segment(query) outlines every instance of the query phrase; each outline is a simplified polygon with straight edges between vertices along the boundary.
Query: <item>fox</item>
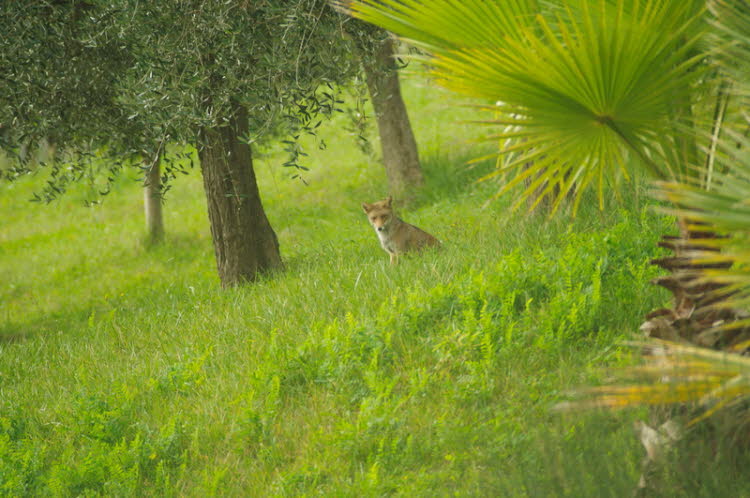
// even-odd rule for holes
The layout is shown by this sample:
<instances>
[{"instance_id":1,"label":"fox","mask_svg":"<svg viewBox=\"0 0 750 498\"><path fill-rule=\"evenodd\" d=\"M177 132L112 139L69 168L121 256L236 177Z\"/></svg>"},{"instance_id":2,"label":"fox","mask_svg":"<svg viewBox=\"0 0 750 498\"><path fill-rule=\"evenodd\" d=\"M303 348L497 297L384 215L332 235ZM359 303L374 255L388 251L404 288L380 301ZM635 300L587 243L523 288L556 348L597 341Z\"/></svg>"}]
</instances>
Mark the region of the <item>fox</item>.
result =
<instances>
[{"instance_id":1,"label":"fox","mask_svg":"<svg viewBox=\"0 0 750 498\"><path fill-rule=\"evenodd\" d=\"M390 264L396 264L399 254L411 251L418 251L427 247L440 246L440 241L432 235L411 224L405 222L396 216L392 204L393 198L390 196L384 200L372 203L363 203L362 207L375 231L380 241L382 248L390 255Z\"/></svg>"}]
</instances>

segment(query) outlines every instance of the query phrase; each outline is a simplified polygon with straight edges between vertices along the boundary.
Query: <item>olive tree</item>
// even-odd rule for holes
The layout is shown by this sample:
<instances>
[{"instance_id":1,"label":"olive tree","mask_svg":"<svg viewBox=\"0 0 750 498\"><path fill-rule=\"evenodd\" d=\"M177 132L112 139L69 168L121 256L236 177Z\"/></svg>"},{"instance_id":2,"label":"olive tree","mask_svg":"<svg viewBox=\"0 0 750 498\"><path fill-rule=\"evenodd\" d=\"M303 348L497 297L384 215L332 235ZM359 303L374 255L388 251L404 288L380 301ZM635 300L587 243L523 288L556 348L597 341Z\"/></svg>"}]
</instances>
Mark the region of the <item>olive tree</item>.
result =
<instances>
[{"instance_id":1,"label":"olive tree","mask_svg":"<svg viewBox=\"0 0 750 498\"><path fill-rule=\"evenodd\" d=\"M51 165L51 176L41 198L53 198L68 183L88 176L103 163L90 160L92 150L109 157L103 172L109 181L123 166L143 166L134 156L150 157L167 143L195 144L200 162L219 276L224 287L256 279L262 272L282 266L278 241L264 211L253 168L253 146L287 133L296 138L322 114L331 114L337 103L334 86L351 78L358 69L351 56L350 43L341 37L341 17L322 0L197 1L171 0L149 3L132 0L36 1L1 4L0 62L5 85L0 85L0 124L4 149L15 150L22 144L49 137L75 161L65 166ZM3 170L5 179L24 173L22 166Z\"/></svg>"}]
</instances>

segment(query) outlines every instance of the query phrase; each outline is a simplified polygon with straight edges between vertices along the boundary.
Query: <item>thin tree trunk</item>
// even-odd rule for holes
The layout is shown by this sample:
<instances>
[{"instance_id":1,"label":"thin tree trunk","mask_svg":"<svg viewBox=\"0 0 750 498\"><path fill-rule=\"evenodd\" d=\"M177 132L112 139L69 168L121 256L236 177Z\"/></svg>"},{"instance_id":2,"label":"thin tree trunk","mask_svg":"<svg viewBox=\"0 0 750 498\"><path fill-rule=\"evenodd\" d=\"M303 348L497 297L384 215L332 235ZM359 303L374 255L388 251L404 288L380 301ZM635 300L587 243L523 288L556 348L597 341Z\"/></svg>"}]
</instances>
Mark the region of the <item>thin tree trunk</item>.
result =
<instances>
[{"instance_id":1,"label":"thin tree trunk","mask_svg":"<svg viewBox=\"0 0 750 498\"><path fill-rule=\"evenodd\" d=\"M164 236L164 229L161 198L160 154L155 157L144 160L145 166L147 167L144 180L144 207L147 231L147 235L149 243L158 243L162 241Z\"/></svg>"},{"instance_id":2,"label":"thin tree trunk","mask_svg":"<svg viewBox=\"0 0 750 498\"><path fill-rule=\"evenodd\" d=\"M239 139L248 134L248 120L245 108L238 106L234 115L227 126L214 129L202 129L200 135L199 156L207 201L209 217L219 276L224 287L234 286L244 282L256 280L262 272L282 266L277 238L266 216L261 202L253 166L250 146Z\"/></svg>"},{"instance_id":3,"label":"thin tree trunk","mask_svg":"<svg viewBox=\"0 0 750 498\"><path fill-rule=\"evenodd\" d=\"M419 160L416 142L411 127L406 108L401 93L398 74L394 58L394 45L392 39L388 37L373 55L363 57L363 65L372 102L377 119L384 164L391 194L400 197L409 196L412 191L423 184L423 176Z\"/></svg>"},{"instance_id":4,"label":"thin tree trunk","mask_svg":"<svg viewBox=\"0 0 750 498\"><path fill-rule=\"evenodd\" d=\"M40 161L44 163L53 163L55 160L56 148L57 150L56 144L53 140L48 137L45 137L40 145Z\"/></svg>"}]
</instances>

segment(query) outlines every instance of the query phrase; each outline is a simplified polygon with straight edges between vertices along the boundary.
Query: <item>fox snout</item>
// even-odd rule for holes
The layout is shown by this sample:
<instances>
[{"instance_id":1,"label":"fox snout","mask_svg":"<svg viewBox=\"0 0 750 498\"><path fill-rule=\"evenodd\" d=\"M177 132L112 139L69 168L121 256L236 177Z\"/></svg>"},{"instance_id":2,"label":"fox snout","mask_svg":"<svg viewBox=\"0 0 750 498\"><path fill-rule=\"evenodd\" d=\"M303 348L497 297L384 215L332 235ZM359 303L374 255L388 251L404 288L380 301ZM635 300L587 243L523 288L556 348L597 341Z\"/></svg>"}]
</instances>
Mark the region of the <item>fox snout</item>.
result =
<instances>
[{"instance_id":1,"label":"fox snout","mask_svg":"<svg viewBox=\"0 0 750 498\"><path fill-rule=\"evenodd\" d=\"M390 217L382 215L384 216L375 216L370 220L373 227L377 232L388 232L388 227L390 223Z\"/></svg>"}]
</instances>

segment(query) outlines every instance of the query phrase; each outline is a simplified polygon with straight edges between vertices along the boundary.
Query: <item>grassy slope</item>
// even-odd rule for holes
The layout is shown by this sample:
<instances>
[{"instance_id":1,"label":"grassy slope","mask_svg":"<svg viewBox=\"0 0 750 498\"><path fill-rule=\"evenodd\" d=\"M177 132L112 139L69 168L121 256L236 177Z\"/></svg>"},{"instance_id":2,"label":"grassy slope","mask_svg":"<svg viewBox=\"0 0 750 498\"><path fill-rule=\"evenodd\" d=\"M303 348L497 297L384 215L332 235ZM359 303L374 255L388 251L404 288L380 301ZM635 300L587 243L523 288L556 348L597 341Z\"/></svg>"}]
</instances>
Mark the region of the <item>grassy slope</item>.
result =
<instances>
[{"instance_id":1,"label":"grassy slope","mask_svg":"<svg viewBox=\"0 0 750 498\"><path fill-rule=\"evenodd\" d=\"M166 203L167 243L155 249L144 248L140 189L131 180L122 180L102 208L82 208L83 187L52 206L29 205L32 178L0 189L0 493L209 494L300 495L453 494L623 496L638 478L640 451L627 422L635 415L562 417L549 411L565 390L596 377L595 367L628 361L612 344L635 329L643 315L666 297L645 282L655 273L648 265L658 237L671 223L651 214L630 195L611 203L604 215L586 208L574 222L509 214L506 200L482 207L494 187L469 183L491 164L467 171L461 164L477 152L461 141L470 134L456 119L471 117L471 111L448 109L446 96L427 93L416 79L406 87L429 187L403 216L444 240L444 248L390 267L358 205L384 197L385 176L376 158L363 156L335 122L324 129L328 149L312 154L308 185L289 180L276 153L265 154L256 165L269 218L278 233L287 269L257 284L223 292L218 285L199 174L178 180Z\"/></svg>"}]
</instances>

